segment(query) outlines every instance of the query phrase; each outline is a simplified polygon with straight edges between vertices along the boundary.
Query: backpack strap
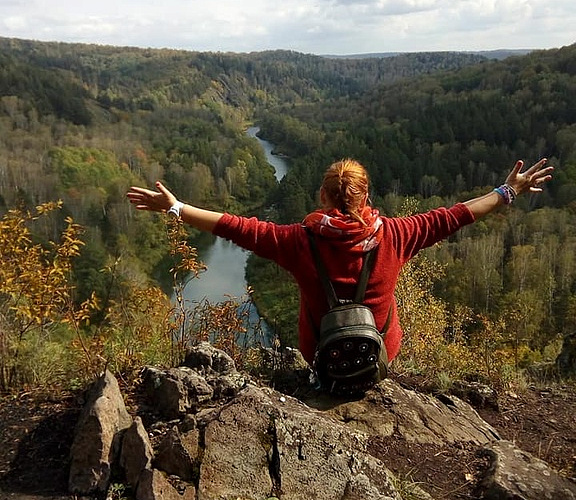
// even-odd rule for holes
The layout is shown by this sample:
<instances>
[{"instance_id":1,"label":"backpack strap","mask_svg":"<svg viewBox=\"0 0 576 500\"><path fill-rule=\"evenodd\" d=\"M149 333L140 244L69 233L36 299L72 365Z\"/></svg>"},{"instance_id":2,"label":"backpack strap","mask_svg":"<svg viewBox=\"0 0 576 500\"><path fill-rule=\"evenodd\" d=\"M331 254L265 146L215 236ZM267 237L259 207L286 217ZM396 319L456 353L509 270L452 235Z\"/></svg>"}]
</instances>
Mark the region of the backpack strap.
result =
<instances>
[{"instance_id":1,"label":"backpack strap","mask_svg":"<svg viewBox=\"0 0 576 500\"><path fill-rule=\"evenodd\" d=\"M310 229L305 227L309 239L310 245L317 269L324 288L330 309L331 309L341 304L335 292L333 285L328 276L326 268L320 256L318 248L313 234ZM363 302L368 280L374 264L373 254L374 248L365 253L363 260L362 267L354 298L354 302L360 304Z\"/></svg>"},{"instance_id":2,"label":"backpack strap","mask_svg":"<svg viewBox=\"0 0 576 500\"><path fill-rule=\"evenodd\" d=\"M320 256L316 242L313 234L309 228L304 227L308 236L310 246L315 262L316 268L324 288L330 309L331 309L341 304L335 292L333 285L328 276L326 268Z\"/></svg>"},{"instance_id":3,"label":"backpack strap","mask_svg":"<svg viewBox=\"0 0 576 500\"><path fill-rule=\"evenodd\" d=\"M374 260L373 256L375 248L371 248L363 257L363 263L360 275L354 300L355 303L362 303L364 300L365 293L369 277L374 265Z\"/></svg>"}]
</instances>

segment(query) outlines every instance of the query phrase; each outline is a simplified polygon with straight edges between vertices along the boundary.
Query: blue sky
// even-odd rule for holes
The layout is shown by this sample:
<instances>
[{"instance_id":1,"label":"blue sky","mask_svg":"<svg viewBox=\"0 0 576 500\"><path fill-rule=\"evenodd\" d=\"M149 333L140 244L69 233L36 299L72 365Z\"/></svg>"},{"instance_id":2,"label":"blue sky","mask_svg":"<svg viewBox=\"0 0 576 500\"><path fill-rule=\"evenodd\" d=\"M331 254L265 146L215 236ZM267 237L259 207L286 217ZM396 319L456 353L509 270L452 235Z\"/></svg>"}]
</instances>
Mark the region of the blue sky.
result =
<instances>
[{"instance_id":1,"label":"blue sky","mask_svg":"<svg viewBox=\"0 0 576 500\"><path fill-rule=\"evenodd\" d=\"M457 51L508 49L542 49L559 47L576 43L576 11L573 0L308 0L219 0L36 0L0 0L0 36L38 40L207 51L251 52L272 49L286 49L315 54L349 54L383 52Z\"/></svg>"}]
</instances>

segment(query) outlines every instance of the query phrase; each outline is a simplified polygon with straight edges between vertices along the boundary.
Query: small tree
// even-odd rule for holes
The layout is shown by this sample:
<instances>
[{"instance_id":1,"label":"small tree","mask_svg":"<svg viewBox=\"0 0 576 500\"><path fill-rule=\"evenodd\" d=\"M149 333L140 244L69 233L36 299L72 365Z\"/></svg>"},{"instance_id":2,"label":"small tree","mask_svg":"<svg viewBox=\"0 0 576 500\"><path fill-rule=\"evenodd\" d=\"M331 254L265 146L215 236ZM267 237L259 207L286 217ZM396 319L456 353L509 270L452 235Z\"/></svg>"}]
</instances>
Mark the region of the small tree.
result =
<instances>
[{"instance_id":1,"label":"small tree","mask_svg":"<svg viewBox=\"0 0 576 500\"><path fill-rule=\"evenodd\" d=\"M66 225L57 244L51 241L47 247L34 243L29 225L34 221L61 207L61 202L52 202L37 206L33 213L15 209L7 212L0 221L0 253L2 260L0 271L0 390L5 391L19 388L29 384L35 386L53 383L62 375L66 353L60 340L78 331L81 324L87 322L97 306L96 298L92 297L80 305L74 303L70 277L73 259L79 255L83 243L79 238L83 229L69 218L65 219Z\"/></svg>"}]
</instances>

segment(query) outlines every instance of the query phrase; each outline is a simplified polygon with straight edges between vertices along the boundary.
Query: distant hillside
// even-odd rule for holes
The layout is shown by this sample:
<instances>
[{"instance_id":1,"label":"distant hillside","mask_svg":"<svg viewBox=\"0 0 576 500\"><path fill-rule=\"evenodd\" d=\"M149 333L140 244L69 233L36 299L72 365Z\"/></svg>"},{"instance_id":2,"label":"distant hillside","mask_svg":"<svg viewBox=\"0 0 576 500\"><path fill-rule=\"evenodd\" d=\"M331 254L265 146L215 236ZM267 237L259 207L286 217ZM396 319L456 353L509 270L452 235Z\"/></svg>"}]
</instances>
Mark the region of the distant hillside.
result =
<instances>
[{"instance_id":1,"label":"distant hillside","mask_svg":"<svg viewBox=\"0 0 576 500\"><path fill-rule=\"evenodd\" d=\"M440 54L447 53L473 55L484 57L488 59L494 59L501 60L513 56L520 56L528 54L534 50L528 49L496 49L498 50L480 51L451 51L445 52L441 51L433 52L431 53ZM370 53L341 55L323 55L323 57L341 59L355 59L378 58L384 58L395 57L401 55L410 54L403 52L384 52L382 53Z\"/></svg>"},{"instance_id":2,"label":"distant hillside","mask_svg":"<svg viewBox=\"0 0 576 500\"><path fill-rule=\"evenodd\" d=\"M266 95L265 102L308 102L330 97L355 95L382 83L443 70L453 70L481 62L483 57L472 54L444 53L403 54L396 57L369 59L334 59L284 50L276 50L248 53L216 53L161 49L147 49L21 40L0 37L0 53L20 65L19 71L51 70L68 72L65 78L98 92L107 106L105 94L113 93L116 104L124 106L150 106L153 99L150 94L165 93L169 87L169 101L176 103L189 98L215 80L220 82L222 95L233 105L244 107ZM254 99L256 90L259 98Z\"/></svg>"},{"instance_id":3,"label":"distant hillside","mask_svg":"<svg viewBox=\"0 0 576 500\"><path fill-rule=\"evenodd\" d=\"M530 49L498 49L496 50L469 52L470 53L480 55L489 59L495 59L500 60L505 59L509 57L516 56L521 56L526 55L534 51Z\"/></svg>"},{"instance_id":4,"label":"distant hillside","mask_svg":"<svg viewBox=\"0 0 576 500\"><path fill-rule=\"evenodd\" d=\"M319 172L312 172L308 165L327 162L331 159L351 155L370 166L377 191L385 193L391 190L405 194L448 195L472 189L479 185L492 185L501 180L505 169L518 158L533 160L545 155L558 166L557 180L552 186L555 204L573 203L576 174L576 100L576 45L557 49L531 52L526 55L497 60L488 60L456 70L441 71L375 86L357 97L312 103L294 108L285 107L267 115L260 128L283 152L302 161L302 170L291 174L303 186L314 186L319 180ZM546 197L538 197L540 203L546 203ZM406 56L391 57L396 61ZM424 60L428 53L419 53Z\"/></svg>"}]
</instances>

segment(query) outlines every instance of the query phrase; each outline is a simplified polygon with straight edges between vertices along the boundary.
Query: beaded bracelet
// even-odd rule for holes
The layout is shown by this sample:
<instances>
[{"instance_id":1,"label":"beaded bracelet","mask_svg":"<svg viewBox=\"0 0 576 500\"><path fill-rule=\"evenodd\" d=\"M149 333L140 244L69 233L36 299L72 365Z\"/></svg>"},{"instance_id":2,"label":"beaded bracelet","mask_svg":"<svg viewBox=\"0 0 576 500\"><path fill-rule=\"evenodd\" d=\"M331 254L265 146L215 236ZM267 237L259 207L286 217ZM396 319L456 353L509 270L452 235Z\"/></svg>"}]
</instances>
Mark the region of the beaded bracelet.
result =
<instances>
[{"instance_id":1,"label":"beaded bracelet","mask_svg":"<svg viewBox=\"0 0 576 500\"><path fill-rule=\"evenodd\" d=\"M494 189L494 191L498 193L503 199L505 204L510 204L514 202L517 196L517 194L514 188L506 183Z\"/></svg>"}]
</instances>

